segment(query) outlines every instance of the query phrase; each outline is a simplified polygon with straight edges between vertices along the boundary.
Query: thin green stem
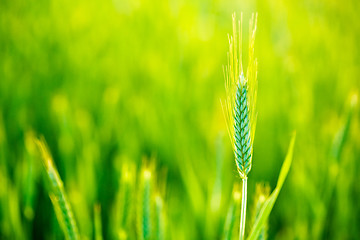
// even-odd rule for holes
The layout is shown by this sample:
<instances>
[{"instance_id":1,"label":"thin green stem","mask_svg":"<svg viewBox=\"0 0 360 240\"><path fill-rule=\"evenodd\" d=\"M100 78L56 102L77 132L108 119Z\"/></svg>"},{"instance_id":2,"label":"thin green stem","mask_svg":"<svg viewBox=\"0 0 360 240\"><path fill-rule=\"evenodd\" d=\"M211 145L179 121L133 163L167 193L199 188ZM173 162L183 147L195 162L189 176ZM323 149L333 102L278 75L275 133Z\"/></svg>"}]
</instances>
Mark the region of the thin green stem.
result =
<instances>
[{"instance_id":1,"label":"thin green stem","mask_svg":"<svg viewBox=\"0 0 360 240\"><path fill-rule=\"evenodd\" d=\"M242 199L241 208L240 225L239 236L239 240L244 240L245 232L246 211L247 191L247 177L245 176L242 180Z\"/></svg>"}]
</instances>

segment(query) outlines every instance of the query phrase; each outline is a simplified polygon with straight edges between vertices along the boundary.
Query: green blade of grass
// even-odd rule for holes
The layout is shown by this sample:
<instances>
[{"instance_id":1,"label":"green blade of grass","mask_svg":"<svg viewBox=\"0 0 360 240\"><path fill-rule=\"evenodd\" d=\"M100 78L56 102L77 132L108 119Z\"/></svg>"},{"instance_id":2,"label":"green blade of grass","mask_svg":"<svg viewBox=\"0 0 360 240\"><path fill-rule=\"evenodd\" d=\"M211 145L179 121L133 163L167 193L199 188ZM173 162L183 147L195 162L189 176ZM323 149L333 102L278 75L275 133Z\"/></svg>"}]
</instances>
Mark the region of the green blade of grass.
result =
<instances>
[{"instance_id":1,"label":"green blade of grass","mask_svg":"<svg viewBox=\"0 0 360 240\"><path fill-rule=\"evenodd\" d=\"M262 229L266 222L274 205L276 200L285 180L290 168L292 162L293 154L293 150L296 136L295 132L292 137L286 157L281 169L276 187L270 196L265 202L263 206L257 219L256 219L248 238L246 239L251 240L257 240L260 234Z\"/></svg>"},{"instance_id":2,"label":"green blade of grass","mask_svg":"<svg viewBox=\"0 0 360 240\"><path fill-rule=\"evenodd\" d=\"M259 216L261 210L265 202L269 197L270 193L270 188L268 184L262 183L257 183L256 186L253 212L252 215L252 224L254 224L256 220ZM266 240L267 238L268 221L265 221L265 223L261 229L260 234L258 238L258 240Z\"/></svg>"},{"instance_id":3,"label":"green blade of grass","mask_svg":"<svg viewBox=\"0 0 360 240\"><path fill-rule=\"evenodd\" d=\"M235 229L239 222L240 209L241 197L241 193L238 188L240 188L239 187L236 183L234 186L231 203L230 204L226 218L224 227L222 239L225 240L230 240L234 238L233 236L235 231Z\"/></svg>"}]
</instances>

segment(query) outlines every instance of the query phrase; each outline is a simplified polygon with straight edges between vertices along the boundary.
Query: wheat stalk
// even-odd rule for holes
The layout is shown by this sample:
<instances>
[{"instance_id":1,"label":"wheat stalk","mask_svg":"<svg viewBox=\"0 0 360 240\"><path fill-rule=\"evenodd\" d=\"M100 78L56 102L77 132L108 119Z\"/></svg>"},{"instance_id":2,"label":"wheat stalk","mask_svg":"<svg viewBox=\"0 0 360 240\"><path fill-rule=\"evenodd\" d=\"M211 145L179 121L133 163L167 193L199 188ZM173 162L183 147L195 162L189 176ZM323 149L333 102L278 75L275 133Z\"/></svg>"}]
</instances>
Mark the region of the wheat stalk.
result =
<instances>
[{"instance_id":1,"label":"wheat stalk","mask_svg":"<svg viewBox=\"0 0 360 240\"><path fill-rule=\"evenodd\" d=\"M229 133L234 152L237 169L242 180L242 202L241 209L240 230L239 239L244 239L245 231L246 209L247 187L247 177L252 165L253 145L256 122L256 111L255 111L257 91L257 61L254 55L255 31L256 33L257 15L253 14L249 25L249 61L245 77L243 70L242 55L242 13L241 18L237 25L235 13L233 15L233 35L228 37L229 41L228 63L224 70L226 97L225 104L222 104Z\"/></svg>"},{"instance_id":2,"label":"wheat stalk","mask_svg":"<svg viewBox=\"0 0 360 240\"><path fill-rule=\"evenodd\" d=\"M51 200L59 223L62 229L67 240L75 240L79 239L78 230L74 217L73 213L64 190L63 184L54 164L49 150L43 137L41 140L35 138L35 142L41 154L42 158L51 188L51 192L49 194Z\"/></svg>"}]
</instances>

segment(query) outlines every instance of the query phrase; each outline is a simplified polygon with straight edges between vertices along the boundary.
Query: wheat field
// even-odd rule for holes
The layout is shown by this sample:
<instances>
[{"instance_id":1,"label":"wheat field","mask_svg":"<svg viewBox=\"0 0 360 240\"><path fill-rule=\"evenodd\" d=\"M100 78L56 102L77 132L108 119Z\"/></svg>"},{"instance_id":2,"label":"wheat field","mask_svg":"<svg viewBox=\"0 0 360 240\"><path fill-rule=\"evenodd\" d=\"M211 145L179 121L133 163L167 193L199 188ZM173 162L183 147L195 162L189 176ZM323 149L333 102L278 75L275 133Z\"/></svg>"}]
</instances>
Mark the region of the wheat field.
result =
<instances>
[{"instance_id":1,"label":"wheat field","mask_svg":"<svg viewBox=\"0 0 360 240\"><path fill-rule=\"evenodd\" d=\"M358 16L360 5L357 1L288 1L284 0L230 1L181 0L43 1L1 0L0 5L0 239L135 239L152 240L175 239L360 239L360 186L360 126L359 109L360 69L360 22Z\"/></svg>"}]
</instances>

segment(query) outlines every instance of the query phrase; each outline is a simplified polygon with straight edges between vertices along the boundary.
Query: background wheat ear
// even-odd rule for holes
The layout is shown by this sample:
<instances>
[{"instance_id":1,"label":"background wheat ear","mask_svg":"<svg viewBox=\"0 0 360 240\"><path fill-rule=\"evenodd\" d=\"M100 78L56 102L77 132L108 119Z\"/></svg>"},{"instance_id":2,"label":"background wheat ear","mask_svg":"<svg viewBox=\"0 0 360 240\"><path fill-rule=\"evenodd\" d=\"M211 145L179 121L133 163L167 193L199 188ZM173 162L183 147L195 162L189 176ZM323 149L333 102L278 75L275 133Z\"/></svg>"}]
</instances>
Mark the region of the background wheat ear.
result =
<instances>
[{"instance_id":1,"label":"background wheat ear","mask_svg":"<svg viewBox=\"0 0 360 240\"><path fill-rule=\"evenodd\" d=\"M143 167L140 174L139 185L137 200L137 235L139 240L147 240L151 239L153 227L151 222L152 218L152 203L153 181L153 173L149 167Z\"/></svg>"},{"instance_id":2,"label":"background wheat ear","mask_svg":"<svg viewBox=\"0 0 360 240\"><path fill-rule=\"evenodd\" d=\"M113 225L112 229L114 237L116 236L121 239L127 239L131 238L130 228L129 226L132 220L134 215L133 210L135 199L134 197L135 193L135 182L136 176L135 165L131 162L126 161L122 165L120 174L121 174L119 185L119 189L117 195L113 213L113 221L112 225Z\"/></svg>"},{"instance_id":3,"label":"background wheat ear","mask_svg":"<svg viewBox=\"0 0 360 240\"><path fill-rule=\"evenodd\" d=\"M79 239L78 228L72 211L65 192L61 179L53 162L51 155L44 138L42 137L39 139L34 139L35 142L41 155L43 164L45 168L47 175L48 182L50 186L49 195L52 203L59 223L62 229L67 240L75 240Z\"/></svg>"}]
</instances>

